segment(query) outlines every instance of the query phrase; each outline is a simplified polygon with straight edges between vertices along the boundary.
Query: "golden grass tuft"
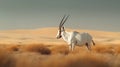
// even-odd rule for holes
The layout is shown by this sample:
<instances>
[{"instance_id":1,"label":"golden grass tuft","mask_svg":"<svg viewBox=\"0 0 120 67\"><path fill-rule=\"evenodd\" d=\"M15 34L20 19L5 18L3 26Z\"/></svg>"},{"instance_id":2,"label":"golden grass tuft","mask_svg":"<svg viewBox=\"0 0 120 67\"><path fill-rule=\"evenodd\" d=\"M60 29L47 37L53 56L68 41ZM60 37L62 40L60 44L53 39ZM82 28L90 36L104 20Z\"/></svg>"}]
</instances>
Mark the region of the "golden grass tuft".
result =
<instances>
[{"instance_id":1,"label":"golden grass tuft","mask_svg":"<svg viewBox=\"0 0 120 67\"><path fill-rule=\"evenodd\" d=\"M107 57L106 57L92 53L84 52L82 53L81 51L81 54L77 54L69 55L67 58L66 63L66 67L109 67L108 63L107 65ZM104 60L105 58L106 60L106 61ZM64 61L63 60L63 62L64 62Z\"/></svg>"},{"instance_id":2,"label":"golden grass tuft","mask_svg":"<svg viewBox=\"0 0 120 67\"><path fill-rule=\"evenodd\" d=\"M53 46L51 49L52 54L62 54L67 55L69 53L68 46L64 45L56 45L58 46Z\"/></svg>"}]
</instances>

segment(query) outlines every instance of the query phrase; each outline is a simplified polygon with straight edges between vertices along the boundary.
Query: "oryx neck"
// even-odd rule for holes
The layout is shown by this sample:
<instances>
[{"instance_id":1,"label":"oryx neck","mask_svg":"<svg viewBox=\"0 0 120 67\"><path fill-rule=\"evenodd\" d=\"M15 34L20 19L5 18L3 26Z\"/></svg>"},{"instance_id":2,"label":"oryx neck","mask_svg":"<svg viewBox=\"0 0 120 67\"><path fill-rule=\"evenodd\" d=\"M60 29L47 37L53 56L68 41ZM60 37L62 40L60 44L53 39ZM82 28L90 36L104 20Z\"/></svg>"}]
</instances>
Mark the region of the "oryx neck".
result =
<instances>
[{"instance_id":1,"label":"oryx neck","mask_svg":"<svg viewBox=\"0 0 120 67\"><path fill-rule=\"evenodd\" d=\"M62 31L62 33L61 34L63 39L68 42L69 33L66 31Z\"/></svg>"}]
</instances>

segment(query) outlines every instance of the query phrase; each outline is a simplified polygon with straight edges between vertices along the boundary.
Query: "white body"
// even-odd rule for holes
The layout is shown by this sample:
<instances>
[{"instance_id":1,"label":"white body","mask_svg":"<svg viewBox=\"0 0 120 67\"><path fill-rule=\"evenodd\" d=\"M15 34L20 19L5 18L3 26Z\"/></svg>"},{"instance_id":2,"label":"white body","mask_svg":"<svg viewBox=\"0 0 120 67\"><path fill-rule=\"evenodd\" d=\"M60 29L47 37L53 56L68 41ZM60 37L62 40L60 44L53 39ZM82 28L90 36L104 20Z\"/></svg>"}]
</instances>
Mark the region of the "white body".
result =
<instances>
[{"instance_id":1,"label":"white body","mask_svg":"<svg viewBox=\"0 0 120 67\"><path fill-rule=\"evenodd\" d=\"M88 49L91 49L90 45L91 47L92 37L90 34L86 33L85 32L81 33L75 31L71 32L62 31L61 34L63 39L68 43L69 47L70 50L71 48L73 52L74 47L76 46L74 45L81 46L88 44Z\"/></svg>"},{"instance_id":2,"label":"white body","mask_svg":"<svg viewBox=\"0 0 120 67\"><path fill-rule=\"evenodd\" d=\"M76 32L77 31L69 32L65 31L65 30L64 26L63 26L69 16L69 14L66 18L66 16L63 17L59 25L58 32L56 38L59 39L62 37L69 45L69 50L72 49L72 52L76 44L77 45L79 46L86 45L89 50L91 50L91 42L93 42L93 45L95 45L94 41L92 40L92 36L88 33L84 33L86 32L82 33Z\"/></svg>"}]
</instances>

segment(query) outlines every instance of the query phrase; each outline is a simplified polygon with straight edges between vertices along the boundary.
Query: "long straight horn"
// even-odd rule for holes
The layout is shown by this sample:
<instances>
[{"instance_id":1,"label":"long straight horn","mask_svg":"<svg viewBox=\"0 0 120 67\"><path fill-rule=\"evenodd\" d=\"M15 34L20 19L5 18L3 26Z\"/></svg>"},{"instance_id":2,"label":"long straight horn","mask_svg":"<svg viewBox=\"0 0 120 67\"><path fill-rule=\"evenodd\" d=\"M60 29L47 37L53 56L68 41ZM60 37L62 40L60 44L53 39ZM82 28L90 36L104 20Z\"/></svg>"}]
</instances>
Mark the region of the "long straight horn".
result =
<instances>
[{"instance_id":1,"label":"long straight horn","mask_svg":"<svg viewBox=\"0 0 120 67\"><path fill-rule=\"evenodd\" d=\"M61 28L63 20L64 20L66 15L65 14L61 21L59 25L59 28Z\"/></svg>"},{"instance_id":2,"label":"long straight horn","mask_svg":"<svg viewBox=\"0 0 120 67\"><path fill-rule=\"evenodd\" d=\"M62 27L68 18L70 16L68 15L62 23L61 26Z\"/></svg>"}]
</instances>

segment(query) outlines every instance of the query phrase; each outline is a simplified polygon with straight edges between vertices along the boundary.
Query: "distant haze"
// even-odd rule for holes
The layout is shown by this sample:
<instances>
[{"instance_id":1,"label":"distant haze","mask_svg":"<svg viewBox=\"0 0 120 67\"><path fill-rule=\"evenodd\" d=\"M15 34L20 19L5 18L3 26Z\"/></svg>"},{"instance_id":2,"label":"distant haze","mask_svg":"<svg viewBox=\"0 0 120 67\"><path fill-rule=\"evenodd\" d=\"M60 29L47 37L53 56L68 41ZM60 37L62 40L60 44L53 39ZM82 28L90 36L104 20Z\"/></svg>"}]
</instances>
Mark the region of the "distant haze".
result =
<instances>
[{"instance_id":1,"label":"distant haze","mask_svg":"<svg viewBox=\"0 0 120 67\"><path fill-rule=\"evenodd\" d=\"M115 31L119 32L120 30L120 0L0 0L0 30L18 29L31 29L47 27L57 27L62 18L64 14L69 14L70 16L65 25L66 27L70 28L85 29L96 30L111 31Z\"/></svg>"}]
</instances>

